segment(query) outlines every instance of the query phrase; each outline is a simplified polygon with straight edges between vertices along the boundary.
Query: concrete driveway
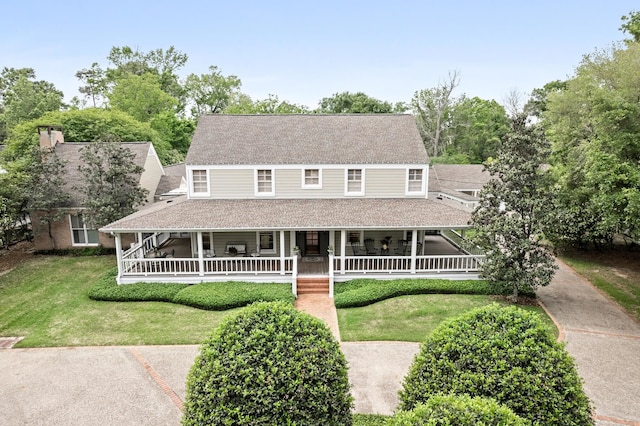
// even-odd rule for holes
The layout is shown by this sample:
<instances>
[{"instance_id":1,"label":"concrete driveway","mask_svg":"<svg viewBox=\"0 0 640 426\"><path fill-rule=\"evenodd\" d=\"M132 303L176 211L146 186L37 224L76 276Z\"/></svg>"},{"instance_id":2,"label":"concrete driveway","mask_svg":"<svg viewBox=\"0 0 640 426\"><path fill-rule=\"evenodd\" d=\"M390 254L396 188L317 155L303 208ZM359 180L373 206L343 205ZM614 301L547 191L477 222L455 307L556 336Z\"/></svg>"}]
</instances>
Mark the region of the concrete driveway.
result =
<instances>
[{"instance_id":1,"label":"concrete driveway","mask_svg":"<svg viewBox=\"0 0 640 426\"><path fill-rule=\"evenodd\" d=\"M0 351L0 425L179 425L186 386L186 376L198 352L198 346L138 346L134 347L88 347L32 349L13 349ZM369 343L341 343L350 367L350 380L355 401L356 412L391 414L397 405L397 392L413 358L419 347L416 343L373 342Z\"/></svg>"}]
</instances>

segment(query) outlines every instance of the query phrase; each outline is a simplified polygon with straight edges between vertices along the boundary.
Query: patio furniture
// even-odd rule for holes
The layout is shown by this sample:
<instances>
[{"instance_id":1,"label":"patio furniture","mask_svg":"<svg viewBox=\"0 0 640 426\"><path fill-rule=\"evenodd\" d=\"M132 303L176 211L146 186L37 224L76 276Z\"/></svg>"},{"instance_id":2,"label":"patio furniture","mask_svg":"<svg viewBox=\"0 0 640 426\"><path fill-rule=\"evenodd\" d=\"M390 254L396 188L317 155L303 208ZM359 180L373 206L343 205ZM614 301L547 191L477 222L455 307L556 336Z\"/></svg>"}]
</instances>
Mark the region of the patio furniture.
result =
<instances>
[{"instance_id":1,"label":"patio furniture","mask_svg":"<svg viewBox=\"0 0 640 426\"><path fill-rule=\"evenodd\" d=\"M363 256L367 254L366 250L362 246L359 242L351 242L351 245L354 256Z\"/></svg>"},{"instance_id":2,"label":"patio furniture","mask_svg":"<svg viewBox=\"0 0 640 426\"><path fill-rule=\"evenodd\" d=\"M365 239L364 242L366 250L366 254L369 255L378 255L378 249L375 248L375 243L373 239Z\"/></svg>"},{"instance_id":3,"label":"patio furniture","mask_svg":"<svg viewBox=\"0 0 640 426\"><path fill-rule=\"evenodd\" d=\"M409 241L407 240L399 240L398 243L398 247L394 249L394 254L397 255L402 255L402 256L406 255L407 248L409 245Z\"/></svg>"}]
</instances>

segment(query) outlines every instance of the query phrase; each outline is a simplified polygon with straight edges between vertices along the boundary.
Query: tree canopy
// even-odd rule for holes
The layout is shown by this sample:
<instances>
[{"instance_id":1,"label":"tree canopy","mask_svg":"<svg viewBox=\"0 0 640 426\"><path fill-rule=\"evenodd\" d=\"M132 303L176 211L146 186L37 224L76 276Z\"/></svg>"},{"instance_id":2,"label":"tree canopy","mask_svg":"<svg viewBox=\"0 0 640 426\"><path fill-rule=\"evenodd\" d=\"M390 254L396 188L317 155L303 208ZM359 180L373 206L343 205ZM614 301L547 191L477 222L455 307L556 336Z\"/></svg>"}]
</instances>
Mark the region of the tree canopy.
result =
<instances>
[{"instance_id":1,"label":"tree canopy","mask_svg":"<svg viewBox=\"0 0 640 426\"><path fill-rule=\"evenodd\" d=\"M389 102L376 99L369 96L362 92L353 93L347 91L339 93L336 93L332 96L323 98L319 103L319 107L316 112L323 113L330 113L334 114L349 113L394 113L403 112L408 108L402 103L398 103L393 105Z\"/></svg>"}]
</instances>

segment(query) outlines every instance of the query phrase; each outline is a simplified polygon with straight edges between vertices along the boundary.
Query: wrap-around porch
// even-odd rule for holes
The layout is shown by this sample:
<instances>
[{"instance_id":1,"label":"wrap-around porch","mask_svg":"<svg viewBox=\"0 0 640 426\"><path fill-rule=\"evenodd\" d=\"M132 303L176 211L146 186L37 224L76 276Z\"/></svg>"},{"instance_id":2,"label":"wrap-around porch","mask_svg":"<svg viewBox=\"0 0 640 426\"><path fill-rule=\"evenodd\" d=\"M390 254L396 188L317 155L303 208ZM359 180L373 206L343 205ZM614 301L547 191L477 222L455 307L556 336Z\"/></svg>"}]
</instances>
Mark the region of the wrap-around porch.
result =
<instances>
[{"instance_id":1,"label":"wrap-around porch","mask_svg":"<svg viewBox=\"0 0 640 426\"><path fill-rule=\"evenodd\" d=\"M415 230L386 231L374 230L349 231L345 230L320 231L312 230L220 232L159 232L136 235L136 241L126 250L122 250L120 234L115 234L118 257L118 284L140 282L170 282L193 283L223 281L283 282L291 283L295 295L298 276L325 276L329 279L331 295L334 282L364 277L383 279L397 278L442 277L453 279L477 278L484 256L464 243L464 230Z\"/></svg>"}]
</instances>

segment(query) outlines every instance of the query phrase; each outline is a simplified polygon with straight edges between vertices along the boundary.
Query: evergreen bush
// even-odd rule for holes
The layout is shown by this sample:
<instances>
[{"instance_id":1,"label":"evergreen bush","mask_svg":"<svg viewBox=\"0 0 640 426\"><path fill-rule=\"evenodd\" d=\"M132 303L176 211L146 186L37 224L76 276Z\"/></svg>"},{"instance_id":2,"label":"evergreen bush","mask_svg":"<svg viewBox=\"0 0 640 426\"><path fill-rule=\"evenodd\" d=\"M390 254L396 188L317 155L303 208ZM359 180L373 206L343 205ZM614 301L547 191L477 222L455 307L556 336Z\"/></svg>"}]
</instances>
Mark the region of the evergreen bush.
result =
<instances>
[{"instance_id":1,"label":"evergreen bush","mask_svg":"<svg viewBox=\"0 0 640 426\"><path fill-rule=\"evenodd\" d=\"M319 320L296 310L291 305L281 302L258 302L243 309L237 314L226 318L202 346L188 376L183 425L211 424L216 425L246 424L259 425L352 425L351 411L353 402L348 381L346 360L329 329Z\"/></svg>"},{"instance_id":2,"label":"evergreen bush","mask_svg":"<svg viewBox=\"0 0 640 426\"><path fill-rule=\"evenodd\" d=\"M422 345L403 384L400 396L402 410L410 410L439 393L489 397L508 407L518 415L538 425L593 425L590 403L584 392L572 358L566 352L564 345L553 340L537 315L515 307L502 307L495 304L473 310L438 327Z\"/></svg>"},{"instance_id":3,"label":"evergreen bush","mask_svg":"<svg viewBox=\"0 0 640 426\"><path fill-rule=\"evenodd\" d=\"M445 426L449 425L466 426L484 425L489 426L525 426L530 423L517 415L510 409L490 398L476 397L471 397L467 395L437 395L430 398L424 403L419 404L413 409L409 411L399 411L387 422L387 426Z\"/></svg>"}]
</instances>

